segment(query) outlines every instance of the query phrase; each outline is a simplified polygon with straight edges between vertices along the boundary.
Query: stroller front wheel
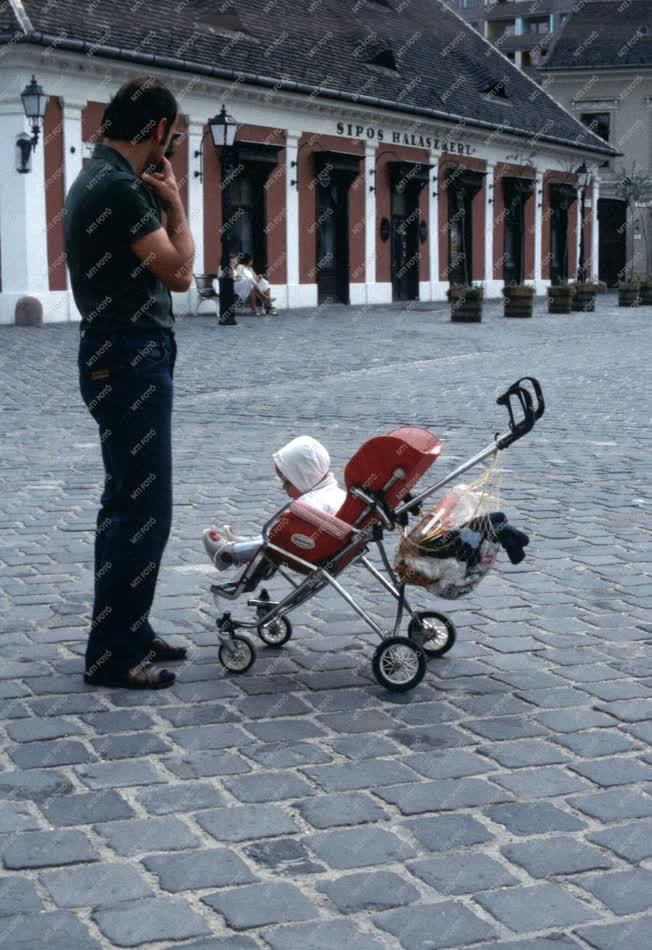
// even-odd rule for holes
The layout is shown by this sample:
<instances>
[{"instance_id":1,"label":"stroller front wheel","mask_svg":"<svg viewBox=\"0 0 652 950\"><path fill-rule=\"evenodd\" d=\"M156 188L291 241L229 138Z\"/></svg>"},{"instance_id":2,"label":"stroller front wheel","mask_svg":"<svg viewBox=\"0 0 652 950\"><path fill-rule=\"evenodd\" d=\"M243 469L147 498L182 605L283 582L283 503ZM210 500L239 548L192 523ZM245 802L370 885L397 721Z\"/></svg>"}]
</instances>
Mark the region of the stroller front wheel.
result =
<instances>
[{"instance_id":1,"label":"stroller front wheel","mask_svg":"<svg viewBox=\"0 0 652 950\"><path fill-rule=\"evenodd\" d=\"M455 643L456 635L456 629L452 622L443 614L429 611L418 612L410 621L408 627L408 637L421 647L427 657L441 656L450 650Z\"/></svg>"},{"instance_id":2,"label":"stroller front wheel","mask_svg":"<svg viewBox=\"0 0 652 950\"><path fill-rule=\"evenodd\" d=\"M426 673L426 656L420 647L408 638L404 637L391 637L382 641L375 651L372 662L372 667L374 675L379 684L390 691L399 692L410 690L420 683Z\"/></svg>"},{"instance_id":3,"label":"stroller front wheel","mask_svg":"<svg viewBox=\"0 0 652 950\"><path fill-rule=\"evenodd\" d=\"M286 643L292 636L292 627L289 620L285 617L279 617L266 624L262 623L258 626L257 631L260 638L266 645L279 647Z\"/></svg>"},{"instance_id":4,"label":"stroller front wheel","mask_svg":"<svg viewBox=\"0 0 652 950\"><path fill-rule=\"evenodd\" d=\"M247 671L253 665L255 658L255 650L252 643L245 637L237 635L232 635L229 642L223 642L220 646L218 652L219 663L230 673L241 674Z\"/></svg>"}]
</instances>

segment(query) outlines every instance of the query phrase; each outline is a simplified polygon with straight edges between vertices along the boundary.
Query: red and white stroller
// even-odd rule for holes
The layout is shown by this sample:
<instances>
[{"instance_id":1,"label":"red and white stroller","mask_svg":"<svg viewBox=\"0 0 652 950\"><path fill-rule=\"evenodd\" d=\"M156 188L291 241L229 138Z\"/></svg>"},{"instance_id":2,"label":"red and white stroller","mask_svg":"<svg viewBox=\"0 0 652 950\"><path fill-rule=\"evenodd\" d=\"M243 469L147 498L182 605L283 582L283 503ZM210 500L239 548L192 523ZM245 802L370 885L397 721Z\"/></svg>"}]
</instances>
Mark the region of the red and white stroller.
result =
<instances>
[{"instance_id":1,"label":"red and white stroller","mask_svg":"<svg viewBox=\"0 0 652 950\"><path fill-rule=\"evenodd\" d=\"M441 441L424 428L402 427L366 441L347 464L344 474L347 497L336 517L317 510L298 499L285 504L263 527L263 544L235 581L210 586L219 610L219 598L234 600L253 591L274 575L279 574L290 584L289 594L279 601L272 601L264 588L246 604L256 609L254 620L237 620L226 610L217 619L220 663L231 673L245 673L256 659L253 641L238 630L253 629L266 645L280 647L293 635L288 614L330 585L382 640L373 655L372 668L377 681L389 690L404 691L415 687L425 675L427 657L440 656L449 650L455 641L455 627L442 613L414 611L407 600L405 586L390 563L383 541L385 533L407 526L408 516L418 513L424 500L490 456L508 447L532 429L545 410L540 384L532 377L521 378L496 400L509 412L509 432L496 436L493 442L437 483L413 496L410 492L441 453ZM347 567L360 563L398 602L392 628L384 630L342 586L338 578ZM377 546L386 576L367 557L371 543ZM410 616L406 637L398 635L404 610Z\"/></svg>"}]
</instances>

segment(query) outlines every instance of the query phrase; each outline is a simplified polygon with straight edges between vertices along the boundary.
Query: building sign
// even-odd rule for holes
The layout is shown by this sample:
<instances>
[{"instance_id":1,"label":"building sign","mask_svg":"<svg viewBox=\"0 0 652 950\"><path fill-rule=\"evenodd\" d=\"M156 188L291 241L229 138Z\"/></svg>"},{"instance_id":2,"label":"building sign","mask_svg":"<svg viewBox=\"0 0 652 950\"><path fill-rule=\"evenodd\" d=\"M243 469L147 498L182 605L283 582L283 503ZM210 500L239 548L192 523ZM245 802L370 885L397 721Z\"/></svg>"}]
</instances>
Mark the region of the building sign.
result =
<instances>
[{"instance_id":1,"label":"building sign","mask_svg":"<svg viewBox=\"0 0 652 950\"><path fill-rule=\"evenodd\" d=\"M460 141L432 135L425 135L417 132L393 131L377 127L342 122L338 122L336 126L337 134L351 138L363 138L369 141L398 145L421 148L467 156L471 156L477 151L476 147Z\"/></svg>"}]
</instances>

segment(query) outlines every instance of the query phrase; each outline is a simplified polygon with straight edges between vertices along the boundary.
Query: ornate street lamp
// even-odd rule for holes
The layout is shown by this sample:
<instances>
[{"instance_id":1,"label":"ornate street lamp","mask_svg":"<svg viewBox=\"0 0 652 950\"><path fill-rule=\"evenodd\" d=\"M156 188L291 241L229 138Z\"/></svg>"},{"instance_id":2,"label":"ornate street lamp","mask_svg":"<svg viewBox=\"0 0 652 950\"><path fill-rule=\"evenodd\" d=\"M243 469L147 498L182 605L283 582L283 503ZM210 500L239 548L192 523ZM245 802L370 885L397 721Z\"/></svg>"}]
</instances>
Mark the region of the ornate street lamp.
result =
<instances>
[{"instance_id":1,"label":"ornate street lamp","mask_svg":"<svg viewBox=\"0 0 652 950\"><path fill-rule=\"evenodd\" d=\"M31 125L31 137L28 133L22 132L16 137L16 159L17 171L22 174L30 173L30 154L34 151L39 138L40 129L44 118L47 105L47 96L33 75L31 81L21 93L21 97L25 114Z\"/></svg>"},{"instance_id":2,"label":"ornate street lamp","mask_svg":"<svg viewBox=\"0 0 652 950\"><path fill-rule=\"evenodd\" d=\"M224 103L219 113L207 121L208 129L202 137L199 150L195 151L195 157L200 159L200 170L195 172L195 177L203 178L203 143L206 135L210 133L215 149L221 159L222 174L223 180L225 167L233 165L237 162L237 147L235 140L239 125L236 119L226 111ZM218 277L219 287L219 307L220 323L231 325L235 323L234 313L236 301L233 278L228 267L230 248L230 240L223 224L221 234L221 259Z\"/></svg>"},{"instance_id":3,"label":"ornate street lamp","mask_svg":"<svg viewBox=\"0 0 652 950\"><path fill-rule=\"evenodd\" d=\"M578 282L584 282L586 278L585 272L584 253L584 222L585 200L585 194L591 183L592 178L591 173L587 168L584 160L581 165L576 169L575 173L578 186L581 190L580 227L580 235L579 256L577 272L577 278Z\"/></svg>"}]
</instances>

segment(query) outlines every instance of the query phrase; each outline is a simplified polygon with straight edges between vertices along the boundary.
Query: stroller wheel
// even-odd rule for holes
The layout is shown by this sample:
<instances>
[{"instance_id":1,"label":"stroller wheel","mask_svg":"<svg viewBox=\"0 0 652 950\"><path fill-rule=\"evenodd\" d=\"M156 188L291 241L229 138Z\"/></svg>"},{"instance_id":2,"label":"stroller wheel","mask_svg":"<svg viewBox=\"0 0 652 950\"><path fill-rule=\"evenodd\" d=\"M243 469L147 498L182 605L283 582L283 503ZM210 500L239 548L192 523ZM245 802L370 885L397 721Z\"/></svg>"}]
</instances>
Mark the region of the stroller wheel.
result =
<instances>
[{"instance_id":1,"label":"stroller wheel","mask_svg":"<svg viewBox=\"0 0 652 950\"><path fill-rule=\"evenodd\" d=\"M411 619L408 628L408 637L418 644L428 657L434 657L443 655L451 649L455 642L456 632L454 625L445 615L435 612L418 612L416 617Z\"/></svg>"},{"instance_id":2,"label":"stroller wheel","mask_svg":"<svg viewBox=\"0 0 652 950\"><path fill-rule=\"evenodd\" d=\"M379 684L391 691L402 692L414 688L424 677L426 670L426 659L425 655L419 646L406 637L391 637L386 639L377 647L372 660L372 667L374 675Z\"/></svg>"},{"instance_id":3,"label":"stroller wheel","mask_svg":"<svg viewBox=\"0 0 652 950\"><path fill-rule=\"evenodd\" d=\"M253 645L247 638L237 635L233 635L228 642L224 642L219 646L218 656L219 660L222 665L228 672L238 674L246 672L251 666L255 659L255 650Z\"/></svg>"},{"instance_id":4,"label":"stroller wheel","mask_svg":"<svg viewBox=\"0 0 652 950\"><path fill-rule=\"evenodd\" d=\"M292 627L289 620L285 617L278 617L266 624L260 624L257 629L258 635L265 644L269 646L281 646L287 642L292 636Z\"/></svg>"}]
</instances>

